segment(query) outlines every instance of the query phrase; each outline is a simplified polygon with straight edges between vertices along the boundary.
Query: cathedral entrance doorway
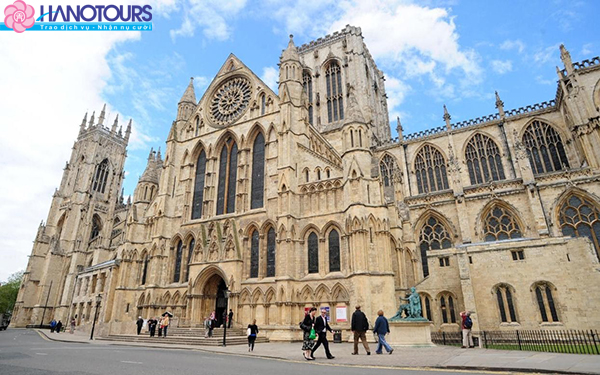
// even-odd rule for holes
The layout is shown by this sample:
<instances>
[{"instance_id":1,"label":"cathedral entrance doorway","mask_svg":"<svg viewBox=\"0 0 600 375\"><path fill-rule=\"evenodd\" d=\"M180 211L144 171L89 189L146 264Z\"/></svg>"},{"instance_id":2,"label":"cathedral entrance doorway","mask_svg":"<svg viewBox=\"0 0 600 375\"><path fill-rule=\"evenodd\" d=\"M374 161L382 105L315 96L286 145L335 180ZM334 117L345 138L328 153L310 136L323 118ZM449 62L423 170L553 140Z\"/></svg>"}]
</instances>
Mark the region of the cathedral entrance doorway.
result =
<instances>
[{"instance_id":1,"label":"cathedral entrance doorway","mask_svg":"<svg viewBox=\"0 0 600 375\"><path fill-rule=\"evenodd\" d=\"M220 275L214 273L206 282L202 293L204 299L202 315L205 317L210 315L215 310L215 318L218 327L223 323L223 314L225 313L227 306L226 307L225 291L227 287L226 283Z\"/></svg>"}]
</instances>

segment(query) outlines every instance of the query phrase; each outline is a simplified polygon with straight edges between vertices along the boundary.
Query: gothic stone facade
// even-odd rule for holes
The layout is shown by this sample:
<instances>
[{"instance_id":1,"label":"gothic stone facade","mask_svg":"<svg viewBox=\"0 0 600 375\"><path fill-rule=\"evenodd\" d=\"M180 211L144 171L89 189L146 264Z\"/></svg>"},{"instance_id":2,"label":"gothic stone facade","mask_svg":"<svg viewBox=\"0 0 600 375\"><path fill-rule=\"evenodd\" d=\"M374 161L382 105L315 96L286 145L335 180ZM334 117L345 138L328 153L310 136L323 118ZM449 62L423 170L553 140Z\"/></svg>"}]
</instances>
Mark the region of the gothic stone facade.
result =
<instances>
[{"instance_id":1,"label":"gothic stone facade","mask_svg":"<svg viewBox=\"0 0 600 375\"><path fill-rule=\"evenodd\" d=\"M391 139L383 72L379 70L364 43L359 28L351 27L296 48L292 39L281 55L278 93L274 92L236 57L231 54L198 102L191 82L180 101L168 138L164 156L151 150L147 166L129 203L120 196L129 132L103 126L104 109L98 120L85 118L45 224L39 228L12 324L18 326L71 317L89 328L97 305L101 334L131 332L136 316L153 317L168 309L178 326L198 326L215 309L219 320L226 307L234 309L236 326L255 320L274 341L298 338L297 324L308 306L328 306L333 325L345 330L354 305L358 303L372 320L379 309L392 316L410 286L416 286L422 297L424 314L438 330L458 330L459 310L475 310L475 329L597 328L600 322L600 291L599 255L600 241L600 58L573 63L563 46L560 51L565 70L558 70L558 86L555 100L509 111L496 95L496 114L455 124L444 107L445 126L405 136L397 123L398 138Z\"/></svg>"}]
</instances>

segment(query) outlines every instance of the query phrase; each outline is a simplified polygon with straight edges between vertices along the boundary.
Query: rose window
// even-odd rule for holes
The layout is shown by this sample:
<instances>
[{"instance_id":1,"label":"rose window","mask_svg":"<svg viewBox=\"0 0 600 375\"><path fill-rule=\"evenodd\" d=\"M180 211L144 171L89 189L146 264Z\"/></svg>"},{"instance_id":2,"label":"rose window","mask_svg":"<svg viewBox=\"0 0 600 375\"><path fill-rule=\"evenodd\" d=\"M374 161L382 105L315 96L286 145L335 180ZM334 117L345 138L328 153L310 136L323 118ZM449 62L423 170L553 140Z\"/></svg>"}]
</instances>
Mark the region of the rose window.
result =
<instances>
[{"instance_id":1,"label":"rose window","mask_svg":"<svg viewBox=\"0 0 600 375\"><path fill-rule=\"evenodd\" d=\"M211 119L215 124L222 125L228 125L240 118L248 106L251 95L251 85L249 81L242 77L236 77L226 82L217 89L210 103L210 111Z\"/></svg>"}]
</instances>

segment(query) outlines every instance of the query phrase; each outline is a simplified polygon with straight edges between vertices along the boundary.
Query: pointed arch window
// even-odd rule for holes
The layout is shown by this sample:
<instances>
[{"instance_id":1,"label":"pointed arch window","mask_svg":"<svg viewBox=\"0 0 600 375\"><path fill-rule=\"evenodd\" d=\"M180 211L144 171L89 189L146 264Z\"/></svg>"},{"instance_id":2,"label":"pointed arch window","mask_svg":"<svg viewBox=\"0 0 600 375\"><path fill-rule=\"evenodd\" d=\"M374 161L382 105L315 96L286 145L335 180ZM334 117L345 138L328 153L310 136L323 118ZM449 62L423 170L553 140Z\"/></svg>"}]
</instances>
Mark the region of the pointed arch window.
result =
<instances>
[{"instance_id":1,"label":"pointed arch window","mask_svg":"<svg viewBox=\"0 0 600 375\"><path fill-rule=\"evenodd\" d=\"M195 244L195 240L196 239L192 238L188 246L187 263L185 276L184 281L185 282L189 281L190 266L193 260L194 250Z\"/></svg>"},{"instance_id":2,"label":"pointed arch window","mask_svg":"<svg viewBox=\"0 0 600 375\"><path fill-rule=\"evenodd\" d=\"M219 177L217 203L217 215L235 212L236 183L237 175L237 158L238 150L236 142L234 141L232 137L228 137L221 149L219 165Z\"/></svg>"},{"instance_id":3,"label":"pointed arch window","mask_svg":"<svg viewBox=\"0 0 600 375\"><path fill-rule=\"evenodd\" d=\"M523 139L523 144L525 145L534 174L545 173L562 170L569 167L569 164L563 142L558 132L550 125L542 121L536 120L531 123L524 132Z\"/></svg>"},{"instance_id":4,"label":"pointed arch window","mask_svg":"<svg viewBox=\"0 0 600 375\"><path fill-rule=\"evenodd\" d=\"M501 321L502 323L517 322L516 312L515 305L513 298L513 291L511 287L507 285L501 285L496 288L495 292Z\"/></svg>"},{"instance_id":5,"label":"pointed arch window","mask_svg":"<svg viewBox=\"0 0 600 375\"><path fill-rule=\"evenodd\" d=\"M445 293L447 294L442 295L440 299L440 306L443 323L456 323L456 316L454 304L455 302L451 294Z\"/></svg>"},{"instance_id":6,"label":"pointed arch window","mask_svg":"<svg viewBox=\"0 0 600 375\"><path fill-rule=\"evenodd\" d=\"M394 159L390 154L386 154L380 162L380 173L383 181L384 187L394 186L394 180L398 169L396 163Z\"/></svg>"},{"instance_id":7,"label":"pointed arch window","mask_svg":"<svg viewBox=\"0 0 600 375\"><path fill-rule=\"evenodd\" d=\"M180 282L182 256L183 244L181 240L180 240L177 245L175 256L175 264L173 276L173 282Z\"/></svg>"},{"instance_id":8,"label":"pointed arch window","mask_svg":"<svg viewBox=\"0 0 600 375\"><path fill-rule=\"evenodd\" d=\"M590 200L573 194L562 204L559 213L559 220L563 235L567 236L576 237L584 236L589 238L593 244L595 248L597 256L600 260L600 212L597 205Z\"/></svg>"},{"instance_id":9,"label":"pointed arch window","mask_svg":"<svg viewBox=\"0 0 600 375\"><path fill-rule=\"evenodd\" d=\"M97 238L102 228L101 219L97 216L95 214L92 220L92 227L90 237L90 241L91 241Z\"/></svg>"},{"instance_id":10,"label":"pointed arch window","mask_svg":"<svg viewBox=\"0 0 600 375\"><path fill-rule=\"evenodd\" d=\"M419 236L419 246L421 254L421 258L423 271L423 277L428 277L429 273L427 258L427 251L443 249L452 247L452 241L449 233L441 222L436 217L432 216L427 219L427 220L421 229Z\"/></svg>"},{"instance_id":11,"label":"pointed arch window","mask_svg":"<svg viewBox=\"0 0 600 375\"><path fill-rule=\"evenodd\" d=\"M431 322L433 322L431 310L431 299L428 295L424 294L421 294L421 303L423 307L421 314L422 316Z\"/></svg>"},{"instance_id":12,"label":"pointed arch window","mask_svg":"<svg viewBox=\"0 0 600 375\"><path fill-rule=\"evenodd\" d=\"M556 310L554 298L552 294L552 288L549 284L544 282L545 283L540 283L535 286L535 295L539 310L542 322L559 322L558 314Z\"/></svg>"},{"instance_id":13,"label":"pointed arch window","mask_svg":"<svg viewBox=\"0 0 600 375\"><path fill-rule=\"evenodd\" d=\"M491 181L504 180L505 176L502 163L500 151L496 143L490 137L480 134L475 134L468 143L466 149L465 154L470 180L472 185L479 184Z\"/></svg>"},{"instance_id":14,"label":"pointed arch window","mask_svg":"<svg viewBox=\"0 0 600 375\"><path fill-rule=\"evenodd\" d=\"M266 277L274 277L276 269L276 235L275 231L273 227L270 227L267 233L267 267Z\"/></svg>"},{"instance_id":15,"label":"pointed arch window","mask_svg":"<svg viewBox=\"0 0 600 375\"><path fill-rule=\"evenodd\" d=\"M96 168L92 185L92 190L97 192L104 193L108 177L109 168L108 159L104 159L103 161L96 166Z\"/></svg>"},{"instance_id":16,"label":"pointed arch window","mask_svg":"<svg viewBox=\"0 0 600 375\"><path fill-rule=\"evenodd\" d=\"M415 161L415 170L417 181L417 185L419 194L449 189L446 168L446 162L440 151L429 145L424 145L417 155Z\"/></svg>"},{"instance_id":17,"label":"pointed arch window","mask_svg":"<svg viewBox=\"0 0 600 375\"><path fill-rule=\"evenodd\" d=\"M259 235L258 230L254 229L251 235L250 258L250 273L249 278L257 278L259 273Z\"/></svg>"},{"instance_id":18,"label":"pointed arch window","mask_svg":"<svg viewBox=\"0 0 600 375\"><path fill-rule=\"evenodd\" d=\"M197 159L194 189L192 207L192 219L198 219L202 217L203 199L204 188L205 182L206 160L206 154L203 149Z\"/></svg>"},{"instance_id":19,"label":"pointed arch window","mask_svg":"<svg viewBox=\"0 0 600 375\"><path fill-rule=\"evenodd\" d=\"M141 285L145 285L146 283L148 266L149 262L149 258L147 253L143 259L143 268L141 278Z\"/></svg>"},{"instance_id":20,"label":"pointed arch window","mask_svg":"<svg viewBox=\"0 0 600 375\"><path fill-rule=\"evenodd\" d=\"M340 250L339 233L334 229L330 231L328 238L329 252L329 272L335 272L340 271Z\"/></svg>"},{"instance_id":21,"label":"pointed arch window","mask_svg":"<svg viewBox=\"0 0 600 375\"><path fill-rule=\"evenodd\" d=\"M514 215L507 209L501 206L494 206L485 217L483 230L486 243L487 242L497 241L518 238L522 238L522 233L519 224Z\"/></svg>"},{"instance_id":22,"label":"pointed arch window","mask_svg":"<svg viewBox=\"0 0 600 375\"><path fill-rule=\"evenodd\" d=\"M304 70L303 75L303 82L304 90L306 93L308 101L308 120L311 125L313 125L313 91L312 78L310 72Z\"/></svg>"},{"instance_id":23,"label":"pointed arch window","mask_svg":"<svg viewBox=\"0 0 600 375\"><path fill-rule=\"evenodd\" d=\"M318 242L318 237L313 231L308 237L308 253L307 251L308 259L308 273L319 273L319 265Z\"/></svg>"},{"instance_id":24,"label":"pointed arch window","mask_svg":"<svg viewBox=\"0 0 600 375\"><path fill-rule=\"evenodd\" d=\"M327 108L328 112L328 122L332 122L344 119L342 83L341 78L341 70L339 65L336 61L332 61L329 65L326 71Z\"/></svg>"},{"instance_id":25,"label":"pointed arch window","mask_svg":"<svg viewBox=\"0 0 600 375\"><path fill-rule=\"evenodd\" d=\"M264 115L266 110L266 96L267 95L263 94L261 96L261 115Z\"/></svg>"},{"instance_id":26,"label":"pointed arch window","mask_svg":"<svg viewBox=\"0 0 600 375\"><path fill-rule=\"evenodd\" d=\"M251 209L263 207L264 193L264 183L265 175L264 177L265 161L265 143L264 136L259 132L256 137L253 145L252 168L251 202Z\"/></svg>"}]
</instances>

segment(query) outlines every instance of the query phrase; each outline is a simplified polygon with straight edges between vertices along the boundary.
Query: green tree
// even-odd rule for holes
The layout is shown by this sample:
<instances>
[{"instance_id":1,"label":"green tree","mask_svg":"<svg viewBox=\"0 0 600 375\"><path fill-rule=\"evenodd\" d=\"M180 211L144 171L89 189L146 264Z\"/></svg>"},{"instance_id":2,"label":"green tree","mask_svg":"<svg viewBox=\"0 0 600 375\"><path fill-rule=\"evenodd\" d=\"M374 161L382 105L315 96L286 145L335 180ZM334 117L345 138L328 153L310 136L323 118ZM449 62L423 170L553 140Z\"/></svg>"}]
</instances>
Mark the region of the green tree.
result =
<instances>
[{"instance_id":1,"label":"green tree","mask_svg":"<svg viewBox=\"0 0 600 375\"><path fill-rule=\"evenodd\" d=\"M0 314L11 313L14 307L23 276L24 271L20 271L13 274L9 277L7 282L2 284L0 287Z\"/></svg>"}]
</instances>

